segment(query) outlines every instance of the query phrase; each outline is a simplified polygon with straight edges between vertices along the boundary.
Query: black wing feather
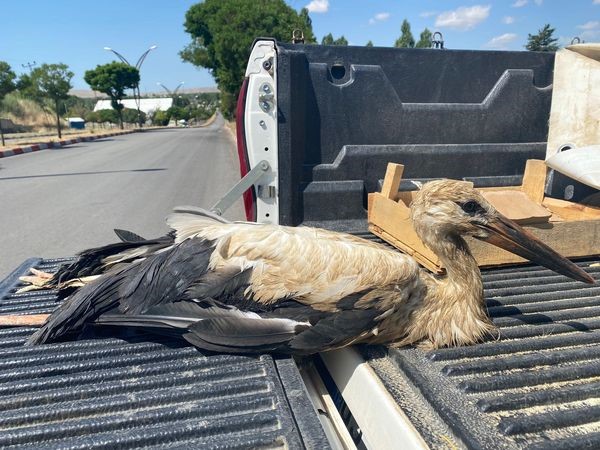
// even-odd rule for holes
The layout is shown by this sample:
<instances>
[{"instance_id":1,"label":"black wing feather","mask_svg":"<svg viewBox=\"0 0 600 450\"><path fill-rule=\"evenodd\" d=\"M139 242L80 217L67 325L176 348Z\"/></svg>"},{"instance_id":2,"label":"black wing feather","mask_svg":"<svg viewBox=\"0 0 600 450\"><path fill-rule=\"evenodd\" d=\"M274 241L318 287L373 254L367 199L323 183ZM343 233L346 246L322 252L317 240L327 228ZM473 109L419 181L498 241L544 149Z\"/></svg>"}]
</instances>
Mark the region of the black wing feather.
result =
<instances>
[{"instance_id":1,"label":"black wing feather","mask_svg":"<svg viewBox=\"0 0 600 450\"><path fill-rule=\"evenodd\" d=\"M114 231L117 236L121 241L121 242L130 243L137 243L146 241L148 240L135 233L128 230L118 229L114 229Z\"/></svg>"},{"instance_id":2,"label":"black wing feather","mask_svg":"<svg viewBox=\"0 0 600 450\"><path fill-rule=\"evenodd\" d=\"M38 344L59 339L68 334L80 332L84 325L95 320L101 315L116 308L122 313L139 314L156 305L174 302L179 299L194 279L206 271L213 246L211 242L198 239L189 239L163 252L105 275L85 286L66 300L50 317L44 326L29 338L28 344Z\"/></svg>"},{"instance_id":3,"label":"black wing feather","mask_svg":"<svg viewBox=\"0 0 600 450\"><path fill-rule=\"evenodd\" d=\"M375 327L376 323L374 319L381 313L375 310L351 310L333 312L327 317L320 320L313 326L305 330L290 341L290 348L293 353L312 353L337 348L351 342L363 333Z\"/></svg>"}]
</instances>

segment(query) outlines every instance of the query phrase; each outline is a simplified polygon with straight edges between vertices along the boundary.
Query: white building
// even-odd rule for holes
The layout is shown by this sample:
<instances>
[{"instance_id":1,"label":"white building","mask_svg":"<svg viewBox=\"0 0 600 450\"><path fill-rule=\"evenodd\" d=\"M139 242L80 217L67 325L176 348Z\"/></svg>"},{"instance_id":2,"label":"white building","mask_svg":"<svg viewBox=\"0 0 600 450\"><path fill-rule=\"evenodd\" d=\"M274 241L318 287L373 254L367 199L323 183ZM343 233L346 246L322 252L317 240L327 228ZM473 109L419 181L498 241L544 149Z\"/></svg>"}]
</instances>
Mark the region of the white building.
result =
<instances>
[{"instance_id":1,"label":"white building","mask_svg":"<svg viewBox=\"0 0 600 450\"><path fill-rule=\"evenodd\" d=\"M152 111L160 110L165 111L173 105L173 98L146 98L140 100L140 110L146 114L150 113ZM111 102L110 100L99 100L94 107L94 112L106 109L112 109ZM120 102L127 108L136 110L137 108L136 101L133 99L125 99Z\"/></svg>"}]
</instances>

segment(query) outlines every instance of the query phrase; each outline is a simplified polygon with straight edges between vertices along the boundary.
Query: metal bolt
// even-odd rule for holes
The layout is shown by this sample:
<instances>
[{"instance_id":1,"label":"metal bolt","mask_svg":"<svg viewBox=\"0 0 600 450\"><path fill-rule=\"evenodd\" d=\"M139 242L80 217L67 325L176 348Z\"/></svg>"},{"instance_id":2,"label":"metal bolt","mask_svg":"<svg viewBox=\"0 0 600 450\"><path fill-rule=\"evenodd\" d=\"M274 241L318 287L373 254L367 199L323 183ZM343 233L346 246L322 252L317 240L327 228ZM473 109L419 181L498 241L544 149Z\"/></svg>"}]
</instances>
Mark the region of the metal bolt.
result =
<instances>
[{"instance_id":1,"label":"metal bolt","mask_svg":"<svg viewBox=\"0 0 600 450\"><path fill-rule=\"evenodd\" d=\"M272 92L271 91L270 85L265 83L262 87L263 92L268 93Z\"/></svg>"},{"instance_id":2,"label":"metal bolt","mask_svg":"<svg viewBox=\"0 0 600 450\"><path fill-rule=\"evenodd\" d=\"M262 102L261 104L261 108L265 111L269 111L271 108L269 103L267 102Z\"/></svg>"},{"instance_id":3,"label":"metal bolt","mask_svg":"<svg viewBox=\"0 0 600 450\"><path fill-rule=\"evenodd\" d=\"M269 169L269 166L267 162L262 162L260 165L261 170L266 171Z\"/></svg>"},{"instance_id":4,"label":"metal bolt","mask_svg":"<svg viewBox=\"0 0 600 450\"><path fill-rule=\"evenodd\" d=\"M263 68L268 71L271 69L272 65L271 61L269 60L267 60L263 62Z\"/></svg>"},{"instance_id":5,"label":"metal bolt","mask_svg":"<svg viewBox=\"0 0 600 450\"><path fill-rule=\"evenodd\" d=\"M264 129L266 128L266 124L264 120L260 120L259 125Z\"/></svg>"}]
</instances>

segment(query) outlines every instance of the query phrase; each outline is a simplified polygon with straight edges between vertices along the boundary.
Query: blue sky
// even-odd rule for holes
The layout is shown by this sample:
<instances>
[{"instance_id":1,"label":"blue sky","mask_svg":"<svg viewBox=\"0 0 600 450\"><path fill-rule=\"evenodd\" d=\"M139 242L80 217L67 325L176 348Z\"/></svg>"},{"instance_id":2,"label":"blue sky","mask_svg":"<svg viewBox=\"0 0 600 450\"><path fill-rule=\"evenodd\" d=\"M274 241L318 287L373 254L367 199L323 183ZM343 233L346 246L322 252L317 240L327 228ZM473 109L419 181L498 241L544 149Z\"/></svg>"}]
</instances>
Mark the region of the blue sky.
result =
<instances>
[{"instance_id":1,"label":"blue sky","mask_svg":"<svg viewBox=\"0 0 600 450\"><path fill-rule=\"evenodd\" d=\"M104 0L100 2L56 0L52 1L2 1L0 31L0 59L8 62L18 74L26 70L21 65L29 62L44 63L65 62L75 74L74 88L87 89L82 75L86 70L114 59L111 53L102 49L107 46L114 48L133 63L151 45L159 46L149 54L142 68L141 92L158 91L157 81L173 89L183 80L186 87L211 87L215 84L208 72L181 61L177 54L190 40L183 27L185 13L197 0ZM352 45L363 45L370 39L377 46L391 46L400 34L400 24L404 18L409 19L415 39L425 27L442 32L447 48L476 49L522 50L528 34L536 32L547 22L554 27L562 45L568 44L575 35L589 42L600 42L600 0L502 0L486 1L454 0L287 0L288 4L297 10L309 6L315 34L319 40L330 31L336 38L343 34Z\"/></svg>"}]
</instances>

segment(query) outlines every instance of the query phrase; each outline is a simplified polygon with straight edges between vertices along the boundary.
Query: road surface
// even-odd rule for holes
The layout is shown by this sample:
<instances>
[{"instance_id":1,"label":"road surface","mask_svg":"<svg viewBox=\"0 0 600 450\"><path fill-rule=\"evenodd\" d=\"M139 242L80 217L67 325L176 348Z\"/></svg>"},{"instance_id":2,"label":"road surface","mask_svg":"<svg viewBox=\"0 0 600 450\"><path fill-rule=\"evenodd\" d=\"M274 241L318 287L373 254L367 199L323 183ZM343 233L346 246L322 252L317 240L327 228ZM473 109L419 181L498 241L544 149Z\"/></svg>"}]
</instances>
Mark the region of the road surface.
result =
<instances>
[{"instance_id":1,"label":"road surface","mask_svg":"<svg viewBox=\"0 0 600 450\"><path fill-rule=\"evenodd\" d=\"M50 258L73 255L84 249L116 241L113 228L129 229L145 237L156 237L169 231L163 220L175 205L189 205L211 207L239 178L239 167L232 133L225 128L223 119L219 116L213 124L205 128L178 128L149 131L113 137L52 150L47 150L0 159L0 281L28 257ZM234 220L242 220L244 216L242 204L239 200L224 216Z\"/></svg>"}]
</instances>

